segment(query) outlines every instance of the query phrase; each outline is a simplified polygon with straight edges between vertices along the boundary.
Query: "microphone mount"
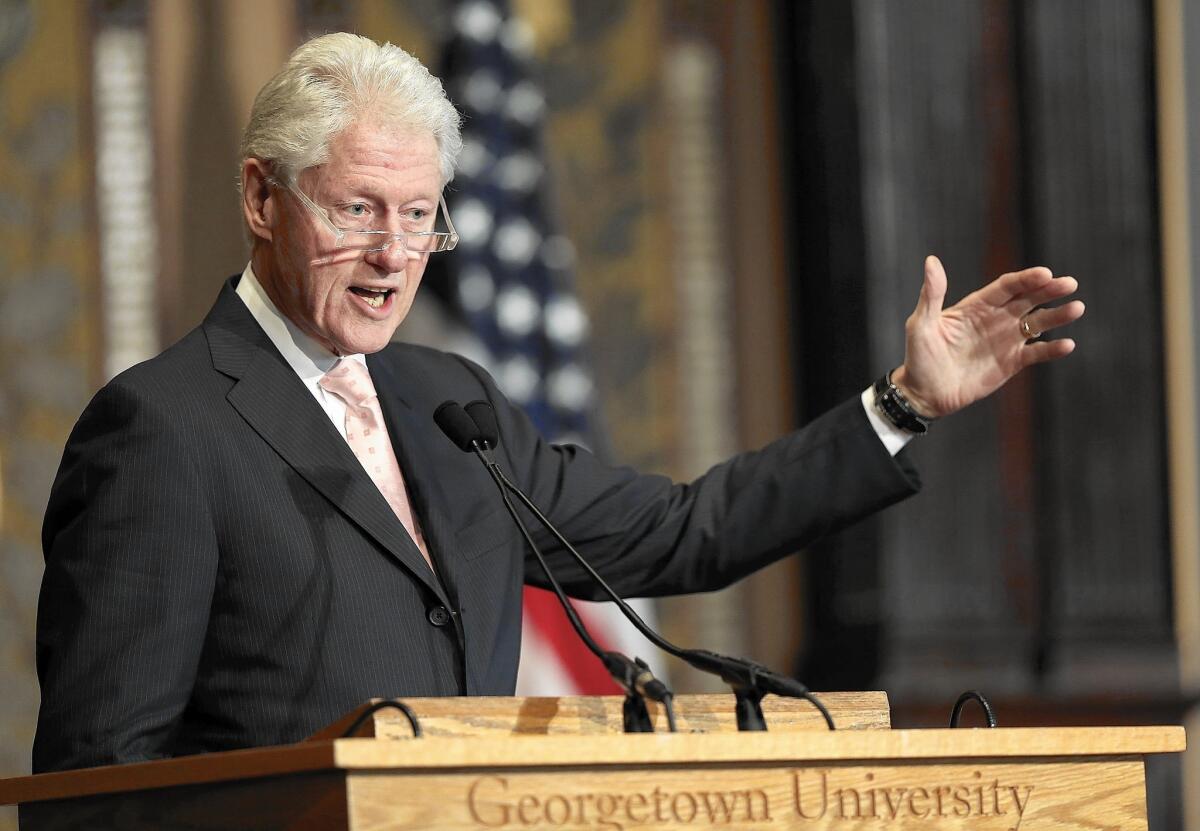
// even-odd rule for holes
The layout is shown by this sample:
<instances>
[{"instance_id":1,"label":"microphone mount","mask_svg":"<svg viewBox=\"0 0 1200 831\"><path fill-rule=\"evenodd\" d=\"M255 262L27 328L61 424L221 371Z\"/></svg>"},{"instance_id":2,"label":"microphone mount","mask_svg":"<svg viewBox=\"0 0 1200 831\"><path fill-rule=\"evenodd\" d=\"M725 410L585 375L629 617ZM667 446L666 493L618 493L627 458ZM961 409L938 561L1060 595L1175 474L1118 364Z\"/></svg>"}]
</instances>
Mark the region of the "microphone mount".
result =
<instances>
[{"instance_id":1,"label":"microphone mount","mask_svg":"<svg viewBox=\"0 0 1200 831\"><path fill-rule=\"evenodd\" d=\"M471 402L466 409L454 402L446 401L433 414L437 424L456 445L478 457L496 484L506 508L534 555L575 631L588 649L597 656L615 682L624 690L623 723L625 732L655 732L645 702L647 698L663 705L670 732L676 732L672 691L651 672L647 664L639 658L632 659L618 652L604 649L594 640L566 595L518 513L505 486L507 479L489 452L497 437L494 416L486 402ZM486 407L486 413L480 411L480 405Z\"/></svg>"},{"instance_id":2,"label":"microphone mount","mask_svg":"<svg viewBox=\"0 0 1200 831\"><path fill-rule=\"evenodd\" d=\"M682 648L666 639L646 624L636 612L603 579L528 497L508 479L497 466L494 474L521 502L590 575L637 629L654 644L700 671L716 675L728 684L735 696L737 721L740 731L763 731L767 729L760 702L767 693L807 700L820 712L830 730L836 729L832 717L822 702L801 682L773 671L748 659L727 656L706 650Z\"/></svg>"},{"instance_id":3,"label":"microphone mount","mask_svg":"<svg viewBox=\"0 0 1200 831\"><path fill-rule=\"evenodd\" d=\"M803 684L797 680L777 673L762 665L747 659L722 655L706 650L683 648L669 641L649 626L606 582L521 489L509 480L497 464L487 456L488 442L477 439L473 449L483 462L500 488L506 504L512 506L507 493L513 494L521 503L590 576L640 633L661 649L700 671L716 675L729 685L735 696L737 724L740 731L763 731L767 729L761 706L761 699L768 694L807 700L819 711L830 730L836 729L832 716L822 702ZM489 435L498 437L491 407L485 402L470 402L471 418L477 421L488 419ZM518 523L530 545L532 541L518 518ZM534 549L544 569L548 572L540 553ZM515 508L510 507L510 513L516 518ZM477 436L485 433L481 424ZM451 441L463 446L450 435ZM445 402L439 411L451 403Z\"/></svg>"}]
</instances>

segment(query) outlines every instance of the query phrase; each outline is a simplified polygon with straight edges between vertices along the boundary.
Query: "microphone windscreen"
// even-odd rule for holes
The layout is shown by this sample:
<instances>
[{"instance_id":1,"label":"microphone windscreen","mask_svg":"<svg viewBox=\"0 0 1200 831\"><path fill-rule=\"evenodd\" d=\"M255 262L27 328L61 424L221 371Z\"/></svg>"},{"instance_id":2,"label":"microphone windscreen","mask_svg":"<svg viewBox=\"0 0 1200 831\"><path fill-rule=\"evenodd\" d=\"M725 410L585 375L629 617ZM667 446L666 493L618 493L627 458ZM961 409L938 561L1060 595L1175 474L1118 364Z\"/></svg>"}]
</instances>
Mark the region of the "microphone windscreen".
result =
<instances>
[{"instance_id":1,"label":"microphone windscreen","mask_svg":"<svg viewBox=\"0 0 1200 831\"><path fill-rule=\"evenodd\" d=\"M470 453L473 449L473 443L480 435L479 429L461 405L454 401L447 401L442 403L434 412L434 421L448 438L463 451Z\"/></svg>"},{"instance_id":2,"label":"microphone windscreen","mask_svg":"<svg viewBox=\"0 0 1200 831\"><path fill-rule=\"evenodd\" d=\"M465 404L465 410L478 429L480 439L491 448L498 447L499 432L498 425L493 407L487 401L478 400Z\"/></svg>"}]
</instances>

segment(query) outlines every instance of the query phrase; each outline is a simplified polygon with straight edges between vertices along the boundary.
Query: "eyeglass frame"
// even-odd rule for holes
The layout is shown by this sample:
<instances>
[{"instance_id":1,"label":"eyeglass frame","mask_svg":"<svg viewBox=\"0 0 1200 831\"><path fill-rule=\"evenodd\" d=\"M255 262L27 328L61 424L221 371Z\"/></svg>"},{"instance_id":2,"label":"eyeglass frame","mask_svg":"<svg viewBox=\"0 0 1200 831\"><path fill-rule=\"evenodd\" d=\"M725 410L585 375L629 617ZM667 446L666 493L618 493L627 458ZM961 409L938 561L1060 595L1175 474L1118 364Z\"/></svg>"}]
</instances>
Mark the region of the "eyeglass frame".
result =
<instances>
[{"instance_id":1,"label":"eyeglass frame","mask_svg":"<svg viewBox=\"0 0 1200 831\"><path fill-rule=\"evenodd\" d=\"M273 184L284 187L298 198L335 236L337 247L347 250L354 250L370 253L388 250L394 241L400 241L405 251L412 254L428 254L448 252L455 249L461 239L452 222L443 194L439 194L439 208L445 220L448 231L393 232L384 230L360 230L339 228L335 225L325 209L319 206L298 187L281 181L272 175L268 181ZM383 236L389 240L378 248L356 248L342 244L346 236L351 233ZM407 243L406 237L444 237L448 240L446 247L437 250L421 251L410 248Z\"/></svg>"}]
</instances>

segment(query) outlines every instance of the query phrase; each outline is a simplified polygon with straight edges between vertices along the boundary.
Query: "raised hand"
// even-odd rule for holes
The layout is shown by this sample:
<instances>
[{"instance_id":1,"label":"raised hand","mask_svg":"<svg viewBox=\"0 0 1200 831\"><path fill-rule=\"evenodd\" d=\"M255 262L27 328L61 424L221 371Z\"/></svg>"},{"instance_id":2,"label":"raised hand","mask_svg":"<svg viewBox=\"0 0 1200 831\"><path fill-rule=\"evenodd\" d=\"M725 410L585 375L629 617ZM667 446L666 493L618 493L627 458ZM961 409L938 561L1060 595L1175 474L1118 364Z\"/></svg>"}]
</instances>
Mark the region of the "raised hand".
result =
<instances>
[{"instance_id":1,"label":"raised hand","mask_svg":"<svg viewBox=\"0 0 1200 831\"><path fill-rule=\"evenodd\" d=\"M1065 357L1076 348L1073 339L1041 340L1041 335L1081 318L1086 308L1078 299L1052 308L1039 308L1073 294L1079 286L1073 277L1055 277L1047 267L1037 267L1003 275L946 310L942 308L947 288L947 274L936 256L926 257L925 277L917 307L906 323L906 351L904 364L894 371L891 378L915 410L925 416L940 417L954 412L995 391L1026 366Z\"/></svg>"}]
</instances>

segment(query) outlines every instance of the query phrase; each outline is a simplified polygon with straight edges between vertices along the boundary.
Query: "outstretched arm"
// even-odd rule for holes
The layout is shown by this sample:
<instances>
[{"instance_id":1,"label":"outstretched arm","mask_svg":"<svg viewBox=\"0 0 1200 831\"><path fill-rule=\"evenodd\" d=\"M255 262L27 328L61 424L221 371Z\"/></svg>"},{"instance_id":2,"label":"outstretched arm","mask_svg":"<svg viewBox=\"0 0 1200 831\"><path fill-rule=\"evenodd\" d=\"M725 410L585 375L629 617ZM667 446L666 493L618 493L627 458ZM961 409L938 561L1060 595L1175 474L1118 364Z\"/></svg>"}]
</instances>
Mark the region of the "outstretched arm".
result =
<instances>
[{"instance_id":1,"label":"outstretched arm","mask_svg":"<svg viewBox=\"0 0 1200 831\"><path fill-rule=\"evenodd\" d=\"M942 308L947 289L947 274L936 256L926 258L924 282L917 307L906 323L906 351L904 364L893 372L891 379L920 414L936 418L955 412L993 392L1028 365L1062 358L1075 350L1073 339L1041 340L1040 335L1081 318L1086 308L1078 299L1049 309L1041 307L1072 295L1079 286L1073 277L1055 277L1047 267L1037 267L1003 275L946 310Z\"/></svg>"}]
</instances>

